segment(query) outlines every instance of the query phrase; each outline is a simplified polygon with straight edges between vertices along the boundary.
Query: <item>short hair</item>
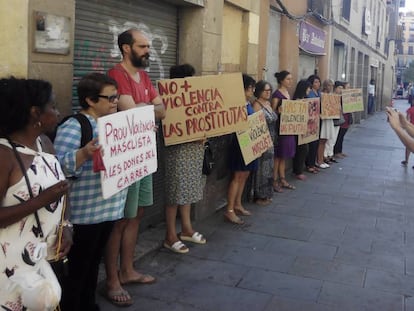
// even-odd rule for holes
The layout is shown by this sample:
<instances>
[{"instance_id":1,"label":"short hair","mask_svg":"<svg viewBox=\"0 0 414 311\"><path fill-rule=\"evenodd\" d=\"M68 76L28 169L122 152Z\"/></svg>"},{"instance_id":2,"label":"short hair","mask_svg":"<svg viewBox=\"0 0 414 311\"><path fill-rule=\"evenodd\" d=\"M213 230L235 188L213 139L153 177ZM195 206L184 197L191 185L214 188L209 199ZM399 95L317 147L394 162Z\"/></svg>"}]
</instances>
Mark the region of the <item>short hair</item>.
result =
<instances>
[{"instance_id":1,"label":"short hair","mask_svg":"<svg viewBox=\"0 0 414 311\"><path fill-rule=\"evenodd\" d=\"M30 120L32 107L39 107L40 111L45 111L45 107L52 99L52 85L47 81L35 79L18 79L14 77L0 79L0 136L5 137L17 131L25 128L28 124Z\"/></svg>"},{"instance_id":2,"label":"short hair","mask_svg":"<svg viewBox=\"0 0 414 311\"><path fill-rule=\"evenodd\" d=\"M254 87L256 82L252 77L248 75L243 73L242 77L243 81L243 85L245 90L246 90L250 87Z\"/></svg>"},{"instance_id":3,"label":"short hair","mask_svg":"<svg viewBox=\"0 0 414 311\"><path fill-rule=\"evenodd\" d=\"M135 31L139 31L139 30L132 28L125 31L118 35L118 46L123 56L124 52L122 48L123 45L126 44L130 46L132 46L134 42L133 33Z\"/></svg>"},{"instance_id":4,"label":"short hair","mask_svg":"<svg viewBox=\"0 0 414 311\"><path fill-rule=\"evenodd\" d=\"M301 79L297 84L293 97L294 101L296 99L301 99L306 98L307 95L306 92L307 89L312 87L312 85L308 80L304 79Z\"/></svg>"},{"instance_id":5,"label":"short hair","mask_svg":"<svg viewBox=\"0 0 414 311\"><path fill-rule=\"evenodd\" d=\"M98 102L99 98L98 96L104 87L109 85L113 85L117 89L117 82L113 79L105 74L99 73L92 73L83 77L79 82L77 89L78 97L80 106L85 109L89 109L89 105L86 100L87 97L94 102Z\"/></svg>"},{"instance_id":6,"label":"short hair","mask_svg":"<svg viewBox=\"0 0 414 311\"><path fill-rule=\"evenodd\" d=\"M335 81L334 86L334 88L340 87L344 87L344 83L340 81Z\"/></svg>"},{"instance_id":7,"label":"short hair","mask_svg":"<svg viewBox=\"0 0 414 311\"><path fill-rule=\"evenodd\" d=\"M264 80L261 80L257 82L255 86L254 96L258 99L263 92L267 84L268 85L269 85L272 93L272 87L270 83Z\"/></svg>"},{"instance_id":8,"label":"short hair","mask_svg":"<svg viewBox=\"0 0 414 311\"><path fill-rule=\"evenodd\" d=\"M274 76L277 80L277 83L280 84L281 84L284 79L285 81L285 78L291 73L285 70L279 72L278 72L277 71L274 75Z\"/></svg>"},{"instance_id":9,"label":"short hair","mask_svg":"<svg viewBox=\"0 0 414 311\"><path fill-rule=\"evenodd\" d=\"M184 64L180 65L170 66L170 77L171 79L178 78L183 78L187 77L192 76L195 74L195 70L193 66L189 64Z\"/></svg>"},{"instance_id":10,"label":"short hair","mask_svg":"<svg viewBox=\"0 0 414 311\"><path fill-rule=\"evenodd\" d=\"M313 84L315 80L319 80L320 83L321 81L321 80L319 76L317 75L311 75L308 77L308 81L313 85Z\"/></svg>"}]
</instances>

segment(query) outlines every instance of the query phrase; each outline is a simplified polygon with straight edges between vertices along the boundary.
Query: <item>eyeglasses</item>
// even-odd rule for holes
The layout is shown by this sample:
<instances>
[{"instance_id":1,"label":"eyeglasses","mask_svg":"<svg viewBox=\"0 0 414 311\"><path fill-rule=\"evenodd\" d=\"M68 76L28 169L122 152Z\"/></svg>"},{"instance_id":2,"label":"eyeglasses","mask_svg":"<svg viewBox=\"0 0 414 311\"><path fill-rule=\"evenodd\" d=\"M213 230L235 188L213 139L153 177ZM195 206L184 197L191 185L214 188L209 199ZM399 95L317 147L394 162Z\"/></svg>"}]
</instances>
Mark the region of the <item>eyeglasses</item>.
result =
<instances>
[{"instance_id":1,"label":"eyeglasses","mask_svg":"<svg viewBox=\"0 0 414 311\"><path fill-rule=\"evenodd\" d=\"M103 98L107 99L110 103L114 103L116 101L114 100L119 100L120 96L121 95L117 94L115 95L97 95L97 97L102 98Z\"/></svg>"}]
</instances>

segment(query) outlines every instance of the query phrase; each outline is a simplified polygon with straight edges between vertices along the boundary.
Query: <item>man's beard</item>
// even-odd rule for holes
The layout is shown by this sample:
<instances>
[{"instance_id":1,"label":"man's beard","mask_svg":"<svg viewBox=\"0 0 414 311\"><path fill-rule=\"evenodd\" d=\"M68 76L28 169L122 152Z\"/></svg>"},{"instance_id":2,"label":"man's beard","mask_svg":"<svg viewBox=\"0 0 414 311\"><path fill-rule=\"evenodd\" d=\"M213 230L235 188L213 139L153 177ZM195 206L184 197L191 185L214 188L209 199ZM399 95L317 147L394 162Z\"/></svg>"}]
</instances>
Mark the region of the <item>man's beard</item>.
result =
<instances>
[{"instance_id":1,"label":"man's beard","mask_svg":"<svg viewBox=\"0 0 414 311\"><path fill-rule=\"evenodd\" d=\"M130 58L132 65L136 68L145 68L150 66L149 53L145 54L140 57L136 52L132 50L131 58Z\"/></svg>"}]
</instances>

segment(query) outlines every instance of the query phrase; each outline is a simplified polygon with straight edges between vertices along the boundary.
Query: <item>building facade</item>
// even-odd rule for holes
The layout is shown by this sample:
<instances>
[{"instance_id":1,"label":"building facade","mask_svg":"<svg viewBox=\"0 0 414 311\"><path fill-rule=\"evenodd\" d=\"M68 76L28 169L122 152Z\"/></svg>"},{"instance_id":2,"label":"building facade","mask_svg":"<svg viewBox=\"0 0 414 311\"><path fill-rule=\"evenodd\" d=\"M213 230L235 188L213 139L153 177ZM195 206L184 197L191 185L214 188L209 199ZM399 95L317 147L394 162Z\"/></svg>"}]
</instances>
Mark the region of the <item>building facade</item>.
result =
<instances>
[{"instance_id":1,"label":"building facade","mask_svg":"<svg viewBox=\"0 0 414 311\"><path fill-rule=\"evenodd\" d=\"M353 87L365 89L371 77L377 81L377 110L390 102L394 66L393 59L388 52L388 17L386 0L288 0L116 0L1 0L0 23L4 43L0 53L0 76L13 75L23 77L47 79L52 82L61 115L67 115L79 109L76 94L76 84L82 76L90 72L105 72L121 59L117 44L117 35L124 30L133 27L143 30L148 35L151 45L151 63L149 73L152 80L168 78L169 66L181 63L191 63L200 75L234 72L245 72L258 79L266 79L276 87L274 73L281 70L291 71L295 82L316 72L322 79L347 80ZM225 205L229 172L227 168L228 135L211 139L214 154L218 155L215 170L206 179L204 199L193 208L195 218L202 218L213 213ZM164 177L163 140L158 136L159 167L154 177L154 207L148 210L143 226L160 222L164 217ZM357 121L366 116L364 112L355 116Z\"/></svg>"}]
</instances>

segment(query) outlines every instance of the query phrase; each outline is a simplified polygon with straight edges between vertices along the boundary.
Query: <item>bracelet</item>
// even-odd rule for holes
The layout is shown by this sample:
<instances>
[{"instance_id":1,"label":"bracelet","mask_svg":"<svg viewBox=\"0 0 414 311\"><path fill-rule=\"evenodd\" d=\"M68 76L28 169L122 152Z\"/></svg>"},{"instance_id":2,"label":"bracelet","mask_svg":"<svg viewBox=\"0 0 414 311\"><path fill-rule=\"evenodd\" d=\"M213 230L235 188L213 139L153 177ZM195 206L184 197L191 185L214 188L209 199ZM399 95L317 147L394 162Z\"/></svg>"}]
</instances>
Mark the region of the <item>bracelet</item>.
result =
<instances>
[{"instance_id":1,"label":"bracelet","mask_svg":"<svg viewBox=\"0 0 414 311\"><path fill-rule=\"evenodd\" d=\"M61 225L64 229L65 227L71 229L69 230L73 230L73 225L70 221L65 219L65 221L64 219L62 223L61 221Z\"/></svg>"}]
</instances>

